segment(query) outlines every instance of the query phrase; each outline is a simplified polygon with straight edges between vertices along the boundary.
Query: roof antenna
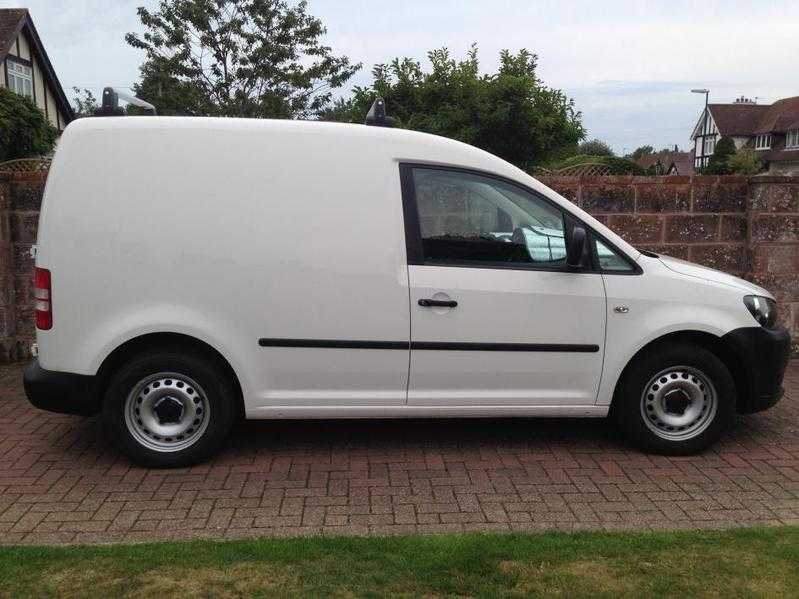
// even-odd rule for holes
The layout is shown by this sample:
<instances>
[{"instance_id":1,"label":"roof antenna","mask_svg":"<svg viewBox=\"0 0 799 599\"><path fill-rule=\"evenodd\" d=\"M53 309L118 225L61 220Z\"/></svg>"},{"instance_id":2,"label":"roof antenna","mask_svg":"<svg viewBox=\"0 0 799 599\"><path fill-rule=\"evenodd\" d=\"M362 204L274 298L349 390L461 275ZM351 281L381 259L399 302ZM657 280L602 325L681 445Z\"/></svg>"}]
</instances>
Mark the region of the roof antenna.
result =
<instances>
[{"instance_id":1,"label":"roof antenna","mask_svg":"<svg viewBox=\"0 0 799 599\"><path fill-rule=\"evenodd\" d=\"M385 102L382 97L377 97L374 101L366 117L365 124L372 126L393 127L396 121L391 117L386 116Z\"/></svg>"}]
</instances>

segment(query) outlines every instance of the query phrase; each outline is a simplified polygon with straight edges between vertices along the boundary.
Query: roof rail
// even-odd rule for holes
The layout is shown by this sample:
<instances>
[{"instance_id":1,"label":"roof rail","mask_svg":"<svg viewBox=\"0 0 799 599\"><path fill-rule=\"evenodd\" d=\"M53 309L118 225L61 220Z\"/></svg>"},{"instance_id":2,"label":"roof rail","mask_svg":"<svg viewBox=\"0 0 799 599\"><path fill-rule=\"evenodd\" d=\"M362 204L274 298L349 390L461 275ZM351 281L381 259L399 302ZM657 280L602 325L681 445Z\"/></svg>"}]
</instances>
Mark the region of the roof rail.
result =
<instances>
[{"instance_id":1,"label":"roof rail","mask_svg":"<svg viewBox=\"0 0 799 599\"><path fill-rule=\"evenodd\" d=\"M365 125L388 127L392 127L396 122L394 118L386 116L385 103L384 99L381 97L377 97L374 101L370 109L367 114L365 121Z\"/></svg>"},{"instance_id":2,"label":"roof rail","mask_svg":"<svg viewBox=\"0 0 799 599\"><path fill-rule=\"evenodd\" d=\"M127 114L125 108L120 105L120 100L130 105L133 105L148 111L152 112L153 116L157 114L155 107L151 104L134 96L120 91L112 87L106 87L103 91L101 107L95 111L95 116L123 116Z\"/></svg>"}]
</instances>

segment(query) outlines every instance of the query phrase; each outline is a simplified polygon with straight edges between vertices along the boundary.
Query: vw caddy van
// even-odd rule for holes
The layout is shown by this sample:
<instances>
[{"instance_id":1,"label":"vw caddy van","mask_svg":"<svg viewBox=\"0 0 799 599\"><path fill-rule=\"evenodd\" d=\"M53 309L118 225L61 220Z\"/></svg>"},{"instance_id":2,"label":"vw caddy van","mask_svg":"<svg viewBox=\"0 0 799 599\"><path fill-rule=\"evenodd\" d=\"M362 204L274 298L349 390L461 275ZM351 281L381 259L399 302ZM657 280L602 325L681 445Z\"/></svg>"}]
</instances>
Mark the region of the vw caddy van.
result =
<instances>
[{"instance_id":1,"label":"vw caddy van","mask_svg":"<svg viewBox=\"0 0 799 599\"><path fill-rule=\"evenodd\" d=\"M24 384L31 403L51 411L88 415L100 413L111 438L135 462L166 467L196 463L218 451L236 419L457 417L613 417L631 442L649 452L685 455L717 441L736 413L760 411L778 402L790 344L788 332L777 324L776 302L767 290L721 272L636 249L593 217L513 165L467 144L426 134L383 127L295 121L140 117L82 119L69 125L59 143L46 186L37 243L35 285L38 357L25 369Z\"/></svg>"}]
</instances>

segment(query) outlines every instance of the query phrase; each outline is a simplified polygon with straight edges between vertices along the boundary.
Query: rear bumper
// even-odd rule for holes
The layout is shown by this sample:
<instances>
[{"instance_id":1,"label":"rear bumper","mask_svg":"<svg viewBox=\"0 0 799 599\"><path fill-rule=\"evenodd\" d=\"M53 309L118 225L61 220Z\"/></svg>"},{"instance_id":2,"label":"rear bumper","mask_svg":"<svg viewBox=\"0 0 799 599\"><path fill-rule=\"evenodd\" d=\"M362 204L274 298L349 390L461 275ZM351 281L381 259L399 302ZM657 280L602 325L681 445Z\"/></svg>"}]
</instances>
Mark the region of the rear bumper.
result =
<instances>
[{"instance_id":1,"label":"rear bumper","mask_svg":"<svg viewBox=\"0 0 799 599\"><path fill-rule=\"evenodd\" d=\"M25 368L23 376L24 389L29 400L35 407L52 412L81 415L91 415L100 411L100 400L96 390L95 377L47 370L43 369L40 365L38 359L33 359Z\"/></svg>"},{"instance_id":2,"label":"rear bumper","mask_svg":"<svg viewBox=\"0 0 799 599\"><path fill-rule=\"evenodd\" d=\"M782 383L789 359L791 341L789 332L783 327L768 329L761 327L747 327L734 330L722 337L737 355L746 376L740 378L745 380L744 389L739 389L737 411L744 414L757 412L770 408L778 402L783 394Z\"/></svg>"}]
</instances>

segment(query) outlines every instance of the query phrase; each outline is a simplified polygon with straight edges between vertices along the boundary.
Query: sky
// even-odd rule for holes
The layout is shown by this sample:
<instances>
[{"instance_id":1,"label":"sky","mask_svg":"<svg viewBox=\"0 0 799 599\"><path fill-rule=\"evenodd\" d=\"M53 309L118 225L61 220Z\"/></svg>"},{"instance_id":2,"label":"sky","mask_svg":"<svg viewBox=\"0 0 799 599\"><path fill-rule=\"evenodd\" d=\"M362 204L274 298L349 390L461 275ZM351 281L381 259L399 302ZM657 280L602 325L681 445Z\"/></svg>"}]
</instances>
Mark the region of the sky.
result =
<instances>
[{"instance_id":1,"label":"sky","mask_svg":"<svg viewBox=\"0 0 799 599\"><path fill-rule=\"evenodd\" d=\"M350 84L368 84L371 65L406 56L425 61L427 50L447 46L456 57L463 57L472 42L479 45L481 68L488 73L496 69L500 50L527 48L539 56L539 75L547 86L561 89L573 99L591 138L603 139L622 155L641 145L691 147L690 133L703 108L704 96L690 93L692 87L710 88L710 102L729 102L742 95L767 103L799 93L799 34L799 0L614 1L550 0L406 0L397 3L374 0L308 0L309 12L320 18L327 28L326 44L364 66ZM143 54L124 43L124 33L141 30L136 14L137 6L155 7L157 0L0 0L0 8L26 6L29 10L65 91L75 86L99 92L104 86L129 87L136 81Z\"/></svg>"}]
</instances>

